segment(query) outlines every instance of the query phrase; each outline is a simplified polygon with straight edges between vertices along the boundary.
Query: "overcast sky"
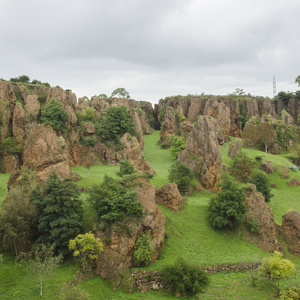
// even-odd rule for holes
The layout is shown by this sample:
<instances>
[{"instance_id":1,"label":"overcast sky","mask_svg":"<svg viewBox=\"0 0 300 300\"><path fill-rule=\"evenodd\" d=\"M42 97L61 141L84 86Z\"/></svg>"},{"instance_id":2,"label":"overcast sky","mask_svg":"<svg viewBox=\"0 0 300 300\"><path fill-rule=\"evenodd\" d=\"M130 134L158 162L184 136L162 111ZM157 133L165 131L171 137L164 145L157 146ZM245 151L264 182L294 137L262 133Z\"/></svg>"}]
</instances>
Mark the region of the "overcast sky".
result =
<instances>
[{"instance_id":1,"label":"overcast sky","mask_svg":"<svg viewBox=\"0 0 300 300\"><path fill-rule=\"evenodd\" d=\"M31 78L69 89L76 93L77 97L98 95L104 93L109 96L114 89L124 87L133 99L150 101L154 103L167 96L206 93L204 94L226 95L240 88L253 95L273 96L273 74L275 74L277 91L294 91L298 89L295 79L300 73L300 0L50 0L0 0L0 78L7 79L25 74Z\"/></svg>"}]
</instances>

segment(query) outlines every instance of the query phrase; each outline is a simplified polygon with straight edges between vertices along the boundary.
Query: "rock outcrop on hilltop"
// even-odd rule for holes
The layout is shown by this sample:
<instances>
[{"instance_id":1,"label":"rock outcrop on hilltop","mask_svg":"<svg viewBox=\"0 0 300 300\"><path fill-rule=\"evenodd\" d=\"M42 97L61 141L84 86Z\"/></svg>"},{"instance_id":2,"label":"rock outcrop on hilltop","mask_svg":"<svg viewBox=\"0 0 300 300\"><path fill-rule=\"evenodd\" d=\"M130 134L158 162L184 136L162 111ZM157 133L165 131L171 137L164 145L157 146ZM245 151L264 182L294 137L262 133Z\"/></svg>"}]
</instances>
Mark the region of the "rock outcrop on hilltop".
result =
<instances>
[{"instance_id":1,"label":"rock outcrop on hilltop","mask_svg":"<svg viewBox=\"0 0 300 300\"><path fill-rule=\"evenodd\" d=\"M281 247L278 240L278 236L280 228L274 220L274 216L272 211L270 207L266 204L265 199L261 193L256 191L256 186L252 184L250 189L245 190L246 196L246 200L247 212L245 216L245 220L248 221L251 217L257 220L259 224L259 229L258 233L254 235L248 234L246 235L246 239L253 243L264 250L268 252L273 252L277 250L281 249Z\"/></svg>"},{"instance_id":2,"label":"rock outcrop on hilltop","mask_svg":"<svg viewBox=\"0 0 300 300\"><path fill-rule=\"evenodd\" d=\"M178 159L186 163L198 177L204 188L208 188L210 189L214 188L220 174L222 166L222 162L217 134L218 124L214 118L200 116L193 130L189 134L186 141L186 148L178 153Z\"/></svg>"},{"instance_id":3,"label":"rock outcrop on hilltop","mask_svg":"<svg viewBox=\"0 0 300 300\"><path fill-rule=\"evenodd\" d=\"M282 230L284 238L288 245L289 250L296 255L300 255L300 214L297 212L292 210L282 216Z\"/></svg>"},{"instance_id":4,"label":"rock outcrop on hilltop","mask_svg":"<svg viewBox=\"0 0 300 300\"><path fill-rule=\"evenodd\" d=\"M107 238L107 233L98 232L98 234L103 242L103 253L101 253L98 263L100 267L98 271L101 276L106 279L112 280L119 285L121 278L119 274L122 269L132 267L134 263L133 259L134 247L135 243L142 233L148 232L150 235L152 243L155 247L155 252L151 260L155 261L158 257L161 249L165 234L165 219L155 202L155 190L152 184L147 179L140 179L137 187L138 191L137 196L137 200L143 204L145 214L138 224L134 220L123 225L131 229L129 234L124 230L122 231L112 228L109 233L109 238Z\"/></svg>"},{"instance_id":5,"label":"rock outcrop on hilltop","mask_svg":"<svg viewBox=\"0 0 300 300\"><path fill-rule=\"evenodd\" d=\"M42 181L46 181L51 172L51 171L55 169L58 175L63 178L71 176L71 169L69 163L69 155L67 150L65 141L63 137L58 137L52 128L48 125L43 125L35 126L26 136L24 142L23 156L22 157L24 166L36 171L38 178Z\"/></svg>"}]
</instances>

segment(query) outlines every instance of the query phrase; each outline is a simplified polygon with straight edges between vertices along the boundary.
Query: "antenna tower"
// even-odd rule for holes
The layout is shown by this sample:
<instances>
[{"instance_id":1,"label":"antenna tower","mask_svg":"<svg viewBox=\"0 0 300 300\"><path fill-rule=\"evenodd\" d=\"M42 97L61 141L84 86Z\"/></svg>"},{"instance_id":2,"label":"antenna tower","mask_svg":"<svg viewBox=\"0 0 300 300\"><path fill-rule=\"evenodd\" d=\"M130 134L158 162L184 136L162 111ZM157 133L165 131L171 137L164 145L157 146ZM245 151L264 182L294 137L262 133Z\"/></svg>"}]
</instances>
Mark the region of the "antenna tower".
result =
<instances>
[{"instance_id":1,"label":"antenna tower","mask_svg":"<svg viewBox=\"0 0 300 300\"><path fill-rule=\"evenodd\" d=\"M275 75L273 75L273 99L276 95L276 82Z\"/></svg>"}]
</instances>

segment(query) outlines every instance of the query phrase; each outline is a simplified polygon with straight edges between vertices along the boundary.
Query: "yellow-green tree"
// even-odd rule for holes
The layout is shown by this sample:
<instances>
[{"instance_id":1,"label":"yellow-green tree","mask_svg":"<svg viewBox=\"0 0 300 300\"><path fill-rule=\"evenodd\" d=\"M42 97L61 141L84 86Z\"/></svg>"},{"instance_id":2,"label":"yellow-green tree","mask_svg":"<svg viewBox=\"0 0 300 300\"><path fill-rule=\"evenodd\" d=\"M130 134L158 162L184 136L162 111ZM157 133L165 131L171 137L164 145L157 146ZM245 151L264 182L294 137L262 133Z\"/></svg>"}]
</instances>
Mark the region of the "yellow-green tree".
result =
<instances>
[{"instance_id":1,"label":"yellow-green tree","mask_svg":"<svg viewBox=\"0 0 300 300\"><path fill-rule=\"evenodd\" d=\"M277 293L279 296L280 290L280 279L289 277L295 274L295 267L293 263L287 259L283 259L283 255L281 252L275 251L272 256L263 260L262 265L259 269L263 276L268 278L272 280L277 280Z\"/></svg>"},{"instance_id":2,"label":"yellow-green tree","mask_svg":"<svg viewBox=\"0 0 300 300\"><path fill-rule=\"evenodd\" d=\"M102 244L100 239L95 237L93 233L89 232L90 233L80 234L73 240L69 240L69 250L73 252L73 256L76 257L82 262L83 270L86 270L86 268L91 266L91 264L95 262L98 258L100 254L103 250L103 244Z\"/></svg>"}]
</instances>

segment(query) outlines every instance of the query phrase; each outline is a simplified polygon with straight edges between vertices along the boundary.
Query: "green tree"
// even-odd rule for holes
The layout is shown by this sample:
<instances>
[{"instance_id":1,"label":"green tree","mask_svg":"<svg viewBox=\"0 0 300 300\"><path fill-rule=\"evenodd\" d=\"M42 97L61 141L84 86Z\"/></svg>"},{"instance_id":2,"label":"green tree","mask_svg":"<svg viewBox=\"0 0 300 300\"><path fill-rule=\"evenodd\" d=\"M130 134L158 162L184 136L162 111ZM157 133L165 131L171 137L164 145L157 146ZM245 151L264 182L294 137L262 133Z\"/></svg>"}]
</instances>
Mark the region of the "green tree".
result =
<instances>
[{"instance_id":1,"label":"green tree","mask_svg":"<svg viewBox=\"0 0 300 300\"><path fill-rule=\"evenodd\" d=\"M95 237L93 233L89 232L90 233L80 234L73 240L69 240L69 250L73 252L73 256L79 258L79 259L82 263L83 270L85 270L91 266L98 258L100 254L103 250L103 244L102 244L100 239Z\"/></svg>"},{"instance_id":2,"label":"green tree","mask_svg":"<svg viewBox=\"0 0 300 300\"><path fill-rule=\"evenodd\" d=\"M259 141L263 144L265 148L265 151L267 154L269 146L271 146L276 140L277 136L276 132L271 124L264 122L257 125L257 131L259 134L259 136L258 141Z\"/></svg>"},{"instance_id":3,"label":"green tree","mask_svg":"<svg viewBox=\"0 0 300 300\"><path fill-rule=\"evenodd\" d=\"M271 257L267 258L264 259L260 268L261 269L259 269L263 276L269 279L278 281L277 282L277 294L279 297L280 289L280 279L289 277L294 275L295 273L295 268L294 264L290 261L286 259L283 258L283 254L281 252L275 251Z\"/></svg>"},{"instance_id":4,"label":"green tree","mask_svg":"<svg viewBox=\"0 0 300 300\"><path fill-rule=\"evenodd\" d=\"M209 205L209 219L213 227L222 228L231 228L242 223L244 219L244 215L246 211L246 207L243 202L245 199L245 195L242 190L237 184L230 176L229 174L225 173L222 176L222 182L218 185L221 187L221 191L211 198Z\"/></svg>"},{"instance_id":5,"label":"green tree","mask_svg":"<svg viewBox=\"0 0 300 300\"><path fill-rule=\"evenodd\" d=\"M94 185L88 192L88 200L92 207L96 213L98 221L102 222L107 225L110 225L115 222L123 220L127 218L140 218L143 213L143 207L141 203L136 200L137 191L128 186L124 183L105 175L103 182L99 185Z\"/></svg>"},{"instance_id":6,"label":"green tree","mask_svg":"<svg viewBox=\"0 0 300 300\"><path fill-rule=\"evenodd\" d=\"M261 171L257 170L255 170L251 175L249 179L249 182L255 184L257 188L257 191L261 192L264 197L266 202L269 202L272 196L269 181L265 173Z\"/></svg>"},{"instance_id":7,"label":"green tree","mask_svg":"<svg viewBox=\"0 0 300 300\"><path fill-rule=\"evenodd\" d=\"M112 106L107 109L104 115L96 125L96 134L100 136L103 141L112 141L117 144L120 142L120 138L127 132L131 134L131 135L135 135L135 125L130 118L130 114L125 106L118 106L114 107Z\"/></svg>"},{"instance_id":8,"label":"green tree","mask_svg":"<svg viewBox=\"0 0 300 300\"><path fill-rule=\"evenodd\" d=\"M135 168L134 164L132 164L129 160L125 159L120 162L120 169L118 173L117 171L117 175L120 177L124 177L126 175L138 173L137 172Z\"/></svg>"},{"instance_id":9,"label":"green tree","mask_svg":"<svg viewBox=\"0 0 300 300\"><path fill-rule=\"evenodd\" d=\"M82 203L79 199L79 193L75 184L69 179L62 180L62 182L54 170L50 175L46 184L41 193L40 187L34 190L31 196L35 204L35 219L39 233L39 236L35 244L54 244L59 253L64 255L69 252L68 247L69 240L73 238L82 231L82 220L83 214Z\"/></svg>"},{"instance_id":10,"label":"green tree","mask_svg":"<svg viewBox=\"0 0 300 300\"><path fill-rule=\"evenodd\" d=\"M190 183L193 179L193 174L190 168L184 163L178 160L177 159L175 163L171 165L168 178L172 183L176 183L180 192L184 192L188 187Z\"/></svg>"},{"instance_id":11,"label":"green tree","mask_svg":"<svg viewBox=\"0 0 300 300\"><path fill-rule=\"evenodd\" d=\"M26 253L21 253L19 258L20 264L24 266L26 270L33 274L39 282L40 286L40 297L42 297L43 291L43 283L44 279L52 273L59 265L62 260L62 255L54 256L54 245L51 246L42 244L41 246L35 249L35 251L31 251Z\"/></svg>"},{"instance_id":12,"label":"green tree","mask_svg":"<svg viewBox=\"0 0 300 300\"><path fill-rule=\"evenodd\" d=\"M65 111L63 107L59 102L52 98L46 106L42 109L41 110L41 114L40 121L43 123L49 124L54 130L60 130L64 128L66 123L69 118L69 114Z\"/></svg>"},{"instance_id":13,"label":"green tree","mask_svg":"<svg viewBox=\"0 0 300 300\"><path fill-rule=\"evenodd\" d=\"M245 183L248 182L249 177L251 174L254 168L254 161L244 153L242 152L232 158L232 165L233 173L237 178L237 180Z\"/></svg>"},{"instance_id":14,"label":"green tree","mask_svg":"<svg viewBox=\"0 0 300 300\"><path fill-rule=\"evenodd\" d=\"M111 97L117 97L115 96L122 98L130 99L130 97L129 92L128 92L123 88L118 88L116 89L112 92Z\"/></svg>"},{"instance_id":15,"label":"green tree","mask_svg":"<svg viewBox=\"0 0 300 300\"><path fill-rule=\"evenodd\" d=\"M136 266L139 267L145 266L149 264L152 260L153 256L155 252L155 249L151 242L151 238L149 234L145 233L143 233L136 242L134 248L134 252L133 256L135 263Z\"/></svg>"},{"instance_id":16,"label":"green tree","mask_svg":"<svg viewBox=\"0 0 300 300\"><path fill-rule=\"evenodd\" d=\"M31 242L33 238L33 218L34 210L33 205L28 199L19 188L12 188L10 192L10 196L8 201L3 203L0 213L0 240L3 247L6 251L10 251L15 253L17 258L19 251L25 251L29 249Z\"/></svg>"},{"instance_id":17,"label":"green tree","mask_svg":"<svg viewBox=\"0 0 300 300\"><path fill-rule=\"evenodd\" d=\"M259 136L256 127L257 126L250 122L247 122L243 130L242 134L242 138L245 146L250 147L253 149L257 142L259 138Z\"/></svg>"},{"instance_id":18,"label":"green tree","mask_svg":"<svg viewBox=\"0 0 300 300\"><path fill-rule=\"evenodd\" d=\"M164 285L169 292L173 295L178 295L181 297L195 295L203 290L204 287L208 285L209 279L207 273L198 266L193 266L189 264L181 258L177 258L172 265L164 267L162 271L161 279Z\"/></svg>"}]
</instances>

